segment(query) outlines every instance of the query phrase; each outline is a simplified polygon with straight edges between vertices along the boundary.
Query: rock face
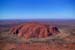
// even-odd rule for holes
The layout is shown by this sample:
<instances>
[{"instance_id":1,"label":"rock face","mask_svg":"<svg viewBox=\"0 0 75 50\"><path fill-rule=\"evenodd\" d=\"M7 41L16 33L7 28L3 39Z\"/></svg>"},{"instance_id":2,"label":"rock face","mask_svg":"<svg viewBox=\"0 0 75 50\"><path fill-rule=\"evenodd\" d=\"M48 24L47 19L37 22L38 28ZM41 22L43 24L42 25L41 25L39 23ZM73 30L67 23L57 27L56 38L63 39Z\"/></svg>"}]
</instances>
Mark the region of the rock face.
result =
<instances>
[{"instance_id":1,"label":"rock face","mask_svg":"<svg viewBox=\"0 0 75 50\"><path fill-rule=\"evenodd\" d=\"M35 23L24 23L26 24L22 24L15 27L11 28L10 32L11 34L15 34L20 37L24 37L25 39L36 38L44 38L48 37L52 35L58 34L59 32L58 28L54 26L46 25L48 24Z\"/></svg>"}]
</instances>

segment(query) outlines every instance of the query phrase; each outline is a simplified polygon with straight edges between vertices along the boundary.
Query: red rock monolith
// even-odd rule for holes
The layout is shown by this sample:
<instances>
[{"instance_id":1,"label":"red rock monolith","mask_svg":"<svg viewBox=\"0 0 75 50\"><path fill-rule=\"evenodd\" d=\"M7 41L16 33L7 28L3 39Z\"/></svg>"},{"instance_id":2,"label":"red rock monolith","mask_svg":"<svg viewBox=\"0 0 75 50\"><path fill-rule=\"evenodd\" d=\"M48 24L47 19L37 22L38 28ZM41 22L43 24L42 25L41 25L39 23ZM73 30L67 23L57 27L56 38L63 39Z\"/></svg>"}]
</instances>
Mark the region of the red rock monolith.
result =
<instances>
[{"instance_id":1,"label":"red rock monolith","mask_svg":"<svg viewBox=\"0 0 75 50\"><path fill-rule=\"evenodd\" d=\"M22 24L17 26L10 29L10 33L13 34L15 34L20 37L24 37L25 39L36 38L45 38L51 36L51 35L55 35L55 34L59 33L59 31L57 27L48 25L49 24L37 23L24 23L26 24Z\"/></svg>"}]
</instances>

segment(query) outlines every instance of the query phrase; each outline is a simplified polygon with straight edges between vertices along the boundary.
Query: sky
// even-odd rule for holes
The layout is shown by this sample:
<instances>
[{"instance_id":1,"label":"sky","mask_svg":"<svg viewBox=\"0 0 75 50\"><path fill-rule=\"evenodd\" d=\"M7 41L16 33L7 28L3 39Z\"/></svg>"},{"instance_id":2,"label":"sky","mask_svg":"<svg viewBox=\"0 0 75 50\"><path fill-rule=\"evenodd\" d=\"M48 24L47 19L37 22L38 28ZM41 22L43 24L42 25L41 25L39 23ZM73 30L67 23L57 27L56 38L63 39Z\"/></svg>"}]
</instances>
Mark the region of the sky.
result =
<instances>
[{"instance_id":1,"label":"sky","mask_svg":"<svg viewBox=\"0 0 75 50\"><path fill-rule=\"evenodd\" d=\"M75 19L74 13L75 11L74 12L75 8L74 10L75 5L74 1L75 2L74 0L73 0L0 0L0 19Z\"/></svg>"}]
</instances>

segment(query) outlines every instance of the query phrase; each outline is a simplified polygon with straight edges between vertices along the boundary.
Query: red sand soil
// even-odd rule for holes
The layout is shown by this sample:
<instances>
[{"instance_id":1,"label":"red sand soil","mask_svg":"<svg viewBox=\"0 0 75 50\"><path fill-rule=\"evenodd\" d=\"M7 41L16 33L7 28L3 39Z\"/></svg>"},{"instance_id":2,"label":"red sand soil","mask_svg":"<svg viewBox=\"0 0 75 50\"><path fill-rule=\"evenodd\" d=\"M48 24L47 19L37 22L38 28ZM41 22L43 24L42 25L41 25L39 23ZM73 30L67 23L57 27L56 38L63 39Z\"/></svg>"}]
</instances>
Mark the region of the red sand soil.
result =
<instances>
[{"instance_id":1,"label":"red sand soil","mask_svg":"<svg viewBox=\"0 0 75 50\"><path fill-rule=\"evenodd\" d=\"M25 37L25 39L36 38L45 38L55 34L59 33L59 31L57 27L48 25L47 24L35 23L25 23L27 24L22 24L18 26L12 28L10 31L11 34L16 34L20 37Z\"/></svg>"},{"instance_id":2,"label":"red sand soil","mask_svg":"<svg viewBox=\"0 0 75 50\"><path fill-rule=\"evenodd\" d=\"M4 50L75 50L75 44L65 44L53 43L49 44L45 43L39 43L27 44L18 44L10 43L12 44L8 43L1 49Z\"/></svg>"}]
</instances>

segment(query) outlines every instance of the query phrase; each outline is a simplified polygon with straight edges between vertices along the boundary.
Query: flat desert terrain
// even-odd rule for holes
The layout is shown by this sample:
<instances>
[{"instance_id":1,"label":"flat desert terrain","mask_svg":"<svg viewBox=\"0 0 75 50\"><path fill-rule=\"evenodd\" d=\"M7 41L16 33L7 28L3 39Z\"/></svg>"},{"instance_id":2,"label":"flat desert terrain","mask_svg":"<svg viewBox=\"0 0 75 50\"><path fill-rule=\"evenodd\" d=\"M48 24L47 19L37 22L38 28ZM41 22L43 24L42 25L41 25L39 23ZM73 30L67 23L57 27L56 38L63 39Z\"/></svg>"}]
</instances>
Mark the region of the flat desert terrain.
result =
<instances>
[{"instance_id":1,"label":"flat desert terrain","mask_svg":"<svg viewBox=\"0 0 75 50\"><path fill-rule=\"evenodd\" d=\"M75 50L75 20L49 20L51 19L45 20L46 19L43 20L39 19L41 20L36 19L38 20L0 20L0 50Z\"/></svg>"}]
</instances>

